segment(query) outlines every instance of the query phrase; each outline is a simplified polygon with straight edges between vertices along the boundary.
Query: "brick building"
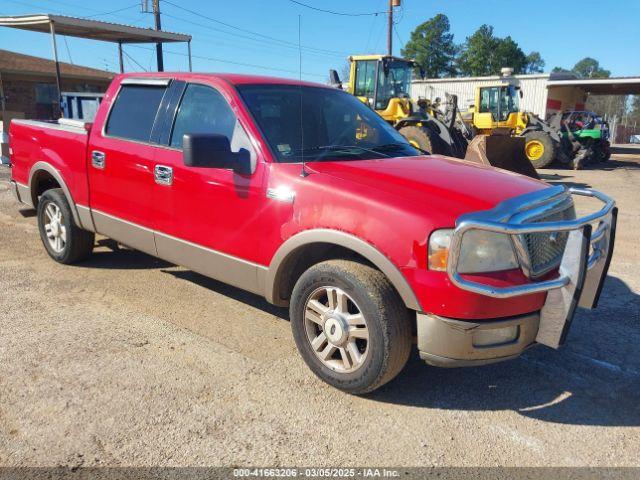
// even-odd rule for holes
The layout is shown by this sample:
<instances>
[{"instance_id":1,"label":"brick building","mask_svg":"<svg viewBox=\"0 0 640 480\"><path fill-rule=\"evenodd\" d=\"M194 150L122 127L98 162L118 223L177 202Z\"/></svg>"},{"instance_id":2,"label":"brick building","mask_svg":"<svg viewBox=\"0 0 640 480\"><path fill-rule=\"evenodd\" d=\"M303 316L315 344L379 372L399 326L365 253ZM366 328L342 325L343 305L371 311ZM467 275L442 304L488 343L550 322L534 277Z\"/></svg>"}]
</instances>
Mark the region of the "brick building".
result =
<instances>
[{"instance_id":1,"label":"brick building","mask_svg":"<svg viewBox=\"0 0 640 480\"><path fill-rule=\"evenodd\" d=\"M54 61L0 49L0 137L3 161L8 157L7 135L10 121L14 118L41 119L52 119L60 117L60 107L58 103ZM61 88L63 92L104 92L114 76L111 72L60 62L61 78Z\"/></svg>"},{"instance_id":2,"label":"brick building","mask_svg":"<svg viewBox=\"0 0 640 480\"><path fill-rule=\"evenodd\" d=\"M52 119L60 117L55 76L55 62L47 59L16 53L0 49L0 96L2 100L2 110L0 119L21 118ZM101 70L60 62L61 78L61 88L63 92L104 92L115 74Z\"/></svg>"}]
</instances>

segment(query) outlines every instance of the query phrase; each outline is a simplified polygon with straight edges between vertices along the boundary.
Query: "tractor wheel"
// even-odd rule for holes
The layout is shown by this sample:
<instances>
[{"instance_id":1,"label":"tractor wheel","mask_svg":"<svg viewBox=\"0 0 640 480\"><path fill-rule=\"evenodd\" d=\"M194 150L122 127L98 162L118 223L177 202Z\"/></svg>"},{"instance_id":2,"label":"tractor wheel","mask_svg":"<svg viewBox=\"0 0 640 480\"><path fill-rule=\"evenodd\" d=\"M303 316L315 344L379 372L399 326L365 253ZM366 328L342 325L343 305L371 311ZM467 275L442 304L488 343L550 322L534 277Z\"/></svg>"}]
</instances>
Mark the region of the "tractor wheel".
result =
<instances>
[{"instance_id":1,"label":"tractor wheel","mask_svg":"<svg viewBox=\"0 0 640 480\"><path fill-rule=\"evenodd\" d=\"M440 140L438 135L428 128L415 126L407 126L400 128L399 133L405 137L411 145L421 150L427 151L431 154L437 154L442 153L438 147Z\"/></svg>"},{"instance_id":2,"label":"tractor wheel","mask_svg":"<svg viewBox=\"0 0 640 480\"><path fill-rule=\"evenodd\" d=\"M543 168L549 165L554 161L556 154L556 145L550 135L542 131L535 130L525 133L525 154L535 168Z\"/></svg>"}]
</instances>

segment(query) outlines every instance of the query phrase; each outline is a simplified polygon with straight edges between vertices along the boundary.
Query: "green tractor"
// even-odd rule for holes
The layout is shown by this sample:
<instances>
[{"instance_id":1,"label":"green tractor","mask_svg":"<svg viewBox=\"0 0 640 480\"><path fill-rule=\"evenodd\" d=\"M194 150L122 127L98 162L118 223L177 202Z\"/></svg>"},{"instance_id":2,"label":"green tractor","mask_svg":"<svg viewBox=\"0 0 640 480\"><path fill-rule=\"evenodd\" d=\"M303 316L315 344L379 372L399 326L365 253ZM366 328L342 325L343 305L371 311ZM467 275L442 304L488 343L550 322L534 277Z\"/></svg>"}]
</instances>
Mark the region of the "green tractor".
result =
<instances>
[{"instance_id":1,"label":"green tractor","mask_svg":"<svg viewBox=\"0 0 640 480\"><path fill-rule=\"evenodd\" d=\"M572 136L585 148L589 151L585 164L602 162L609 159L611 154L610 150L609 129L607 122L599 115L591 111L567 111L562 114L562 136L565 138Z\"/></svg>"}]
</instances>

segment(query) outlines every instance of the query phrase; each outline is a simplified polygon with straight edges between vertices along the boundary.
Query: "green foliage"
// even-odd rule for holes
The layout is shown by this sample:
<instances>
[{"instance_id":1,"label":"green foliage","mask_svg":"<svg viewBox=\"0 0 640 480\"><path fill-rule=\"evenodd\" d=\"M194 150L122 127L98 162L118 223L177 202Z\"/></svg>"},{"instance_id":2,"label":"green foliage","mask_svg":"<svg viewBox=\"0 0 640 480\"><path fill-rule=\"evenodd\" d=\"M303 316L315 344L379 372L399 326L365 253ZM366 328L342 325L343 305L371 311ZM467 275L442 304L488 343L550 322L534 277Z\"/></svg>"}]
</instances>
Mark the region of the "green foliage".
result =
<instances>
[{"instance_id":1,"label":"green foliage","mask_svg":"<svg viewBox=\"0 0 640 480\"><path fill-rule=\"evenodd\" d=\"M477 31L467 38L463 45L455 46L454 37L450 32L450 22L446 15L439 14L419 25L411 34L411 37L401 52L403 56L415 60L428 78L435 78L459 74L471 76L481 76L498 75L503 67L513 68L515 74L524 73L542 73L546 64L538 51L534 51L526 55L514 39L509 36L504 38L496 37L492 26L485 24L479 27Z\"/></svg>"},{"instance_id":2,"label":"green foliage","mask_svg":"<svg viewBox=\"0 0 640 480\"><path fill-rule=\"evenodd\" d=\"M450 23L448 17L442 14L438 14L432 18L421 24L411 33L410 39L400 53L405 57L414 59L427 76L433 78L455 75L454 59L457 50L453 40L454 36L450 32Z\"/></svg>"},{"instance_id":3,"label":"green foliage","mask_svg":"<svg viewBox=\"0 0 640 480\"><path fill-rule=\"evenodd\" d=\"M462 47L457 61L459 70L461 74L471 76L483 76L490 75L494 73L499 73L500 67L496 67L494 53L497 46L497 40L493 34L493 27L483 24L476 32L466 39L466 41Z\"/></svg>"},{"instance_id":4,"label":"green foliage","mask_svg":"<svg viewBox=\"0 0 640 480\"><path fill-rule=\"evenodd\" d=\"M484 24L466 40L461 49L458 59L458 68L463 75L476 76L498 75L503 67L512 67L515 74L541 72L544 67L544 63L539 52L532 52L527 56L516 42L509 36L502 38L494 36L492 26Z\"/></svg>"},{"instance_id":5,"label":"green foliage","mask_svg":"<svg viewBox=\"0 0 640 480\"><path fill-rule=\"evenodd\" d=\"M636 126L640 126L640 95L634 95L631 100L630 104L629 113L628 124L631 125L635 124Z\"/></svg>"},{"instance_id":6,"label":"green foliage","mask_svg":"<svg viewBox=\"0 0 640 480\"><path fill-rule=\"evenodd\" d=\"M525 73L531 74L536 73L544 73L545 62L542 58L540 53L536 51L533 51L526 56L526 60Z\"/></svg>"},{"instance_id":7,"label":"green foliage","mask_svg":"<svg viewBox=\"0 0 640 480\"><path fill-rule=\"evenodd\" d=\"M605 69L601 68L598 61L590 57L585 57L574 65L572 71L582 78L606 78L610 77L610 71Z\"/></svg>"}]
</instances>

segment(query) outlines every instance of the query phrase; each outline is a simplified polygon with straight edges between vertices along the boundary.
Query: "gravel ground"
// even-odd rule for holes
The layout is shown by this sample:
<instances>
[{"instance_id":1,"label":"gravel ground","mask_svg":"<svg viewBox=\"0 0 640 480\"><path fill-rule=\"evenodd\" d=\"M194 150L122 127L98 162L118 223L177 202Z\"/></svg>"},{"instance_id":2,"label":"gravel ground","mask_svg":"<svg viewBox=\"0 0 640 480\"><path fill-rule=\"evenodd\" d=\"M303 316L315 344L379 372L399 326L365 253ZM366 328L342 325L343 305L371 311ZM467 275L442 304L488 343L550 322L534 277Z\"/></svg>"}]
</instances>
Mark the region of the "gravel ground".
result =
<instances>
[{"instance_id":1,"label":"gravel ground","mask_svg":"<svg viewBox=\"0 0 640 480\"><path fill-rule=\"evenodd\" d=\"M327 466L368 465L409 466L640 466L640 295L640 155L624 154L604 166L584 171L544 170L545 180L594 187L615 196L621 209L616 250L599 310L578 312L567 345L558 352L541 346L508 363L470 369L446 370L426 366L415 356L397 379L368 397L348 396L320 382L310 373L296 352L285 311L271 306L260 298L134 251L112 250L104 240L91 260L74 267L57 265L47 257L40 242L33 212L21 210L8 191L8 170L0 166L0 466L71 466L304 465Z\"/></svg>"}]
</instances>

